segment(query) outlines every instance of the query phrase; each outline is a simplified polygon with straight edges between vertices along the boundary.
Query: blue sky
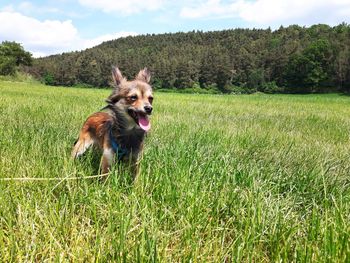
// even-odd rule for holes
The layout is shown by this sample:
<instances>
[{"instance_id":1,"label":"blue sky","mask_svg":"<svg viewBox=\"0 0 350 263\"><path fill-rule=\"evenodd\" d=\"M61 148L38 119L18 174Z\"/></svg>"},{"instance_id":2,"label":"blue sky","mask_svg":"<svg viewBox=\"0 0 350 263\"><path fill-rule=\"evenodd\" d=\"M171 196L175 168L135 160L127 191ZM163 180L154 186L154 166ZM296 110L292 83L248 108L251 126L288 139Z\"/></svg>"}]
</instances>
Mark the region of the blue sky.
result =
<instances>
[{"instance_id":1,"label":"blue sky","mask_svg":"<svg viewBox=\"0 0 350 263\"><path fill-rule=\"evenodd\" d=\"M344 22L349 23L350 17L350 0L211 0L181 0L177 1L163 0L63 0L18 0L8 1L0 0L0 41L7 40L19 42L36 57L76 50L81 50L98 44L104 41L130 35L198 30L205 31L238 28L265 28L269 27L275 29L282 25L298 24L304 26L320 23L334 25Z\"/></svg>"}]
</instances>

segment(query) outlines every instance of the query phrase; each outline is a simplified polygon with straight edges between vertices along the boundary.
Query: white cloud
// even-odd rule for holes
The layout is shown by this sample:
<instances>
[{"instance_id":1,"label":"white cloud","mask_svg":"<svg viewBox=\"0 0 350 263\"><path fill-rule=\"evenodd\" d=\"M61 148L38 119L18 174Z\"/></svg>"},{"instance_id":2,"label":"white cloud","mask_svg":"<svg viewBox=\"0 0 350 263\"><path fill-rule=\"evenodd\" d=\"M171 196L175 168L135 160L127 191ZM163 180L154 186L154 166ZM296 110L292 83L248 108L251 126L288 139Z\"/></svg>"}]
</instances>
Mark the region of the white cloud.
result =
<instances>
[{"instance_id":1,"label":"white cloud","mask_svg":"<svg viewBox=\"0 0 350 263\"><path fill-rule=\"evenodd\" d=\"M256 26L273 26L293 24L308 25L319 23L337 24L343 22L348 22L350 15L350 0L283 0L258 0L254 1L246 0L235 0L228 3L223 3L219 0L209 0L196 6L185 7L181 9L180 16L184 18L221 18L226 17L239 18L251 25Z\"/></svg>"},{"instance_id":2,"label":"white cloud","mask_svg":"<svg viewBox=\"0 0 350 263\"><path fill-rule=\"evenodd\" d=\"M39 20L21 14L17 12L0 12L0 39L1 41L5 40L14 41L22 43L24 47L34 53L36 52L49 53L57 51L58 52L69 49L72 44L78 39L78 34L77 30L73 25L71 20L64 21L52 20L39 21Z\"/></svg>"},{"instance_id":3,"label":"white cloud","mask_svg":"<svg viewBox=\"0 0 350 263\"><path fill-rule=\"evenodd\" d=\"M209 1L199 4L200 3L195 3L196 7L185 7L181 9L180 16L184 18L202 18L213 17L220 18L229 16L230 17L238 16L237 9L232 5L226 5L221 3L220 0L207 0Z\"/></svg>"},{"instance_id":4,"label":"white cloud","mask_svg":"<svg viewBox=\"0 0 350 263\"><path fill-rule=\"evenodd\" d=\"M128 15L141 12L141 11L145 10L149 11L156 10L161 8L165 0L121 0L123 1L115 0L79 0L80 4L86 7L102 10L104 12L109 13L116 12L120 15Z\"/></svg>"},{"instance_id":5,"label":"white cloud","mask_svg":"<svg viewBox=\"0 0 350 263\"><path fill-rule=\"evenodd\" d=\"M21 12L26 14L31 13L58 13L60 12L58 8L49 7L41 5L39 6L33 5L31 2L27 1L23 1L18 4L17 9Z\"/></svg>"},{"instance_id":6,"label":"white cloud","mask_svg":"<svg viewBox=\"0 0 350 263\"><path fill-rule=\"evenodd\" d=\"M5 12L14 12L14 7L11 3L10 5L5 5L7 6L2 7L0 11Z\"/></svg>"},{"instance_id":7,"label":"white cloud","mask_svg":"<svg viewBox=\"0 0 350 263\"><path fill-rule=\"evenodd\" d=\"M25 1L20 3L19 4L20 9L24 10L25 9L31 9L33 8L33 4L31 2Z\"/></svg>"},{"instance_id":8,"label":"white cloud","mask_svg":"<svg viewBox=\"0 0 350 263\"><path fill-rule=\"evenodd\" d=\"M102 43L104 41L137 34L134 32L127 32L123 31L118 33L105 35L91 39L84 39L80 37L78 31L71 20L62 21L54 20L47 20L41 21L34 18L23 15L17 12L0 11L0 41L15 41L21 43L25 49L31 52L36 57L83 49Z\"/></svg>"},{"instance_id":9,"label":"white cloud","mask_svg":"<svg viewBox=\"0 0 350 263\"><path fill-rule=\"evenodd\" d=\"M240 11L240 16L247 21L259 24L267 25L279 22L283 23L287 22L310 25L316 23L323 23L336 24L350 19L350 12L341 15L341 12L347 8L349 12L350 1L338 0L307 0L309 1L301 0L287 1L265 0L259 0L255 2L247 2Z\"/></svg>"}]
</instances>

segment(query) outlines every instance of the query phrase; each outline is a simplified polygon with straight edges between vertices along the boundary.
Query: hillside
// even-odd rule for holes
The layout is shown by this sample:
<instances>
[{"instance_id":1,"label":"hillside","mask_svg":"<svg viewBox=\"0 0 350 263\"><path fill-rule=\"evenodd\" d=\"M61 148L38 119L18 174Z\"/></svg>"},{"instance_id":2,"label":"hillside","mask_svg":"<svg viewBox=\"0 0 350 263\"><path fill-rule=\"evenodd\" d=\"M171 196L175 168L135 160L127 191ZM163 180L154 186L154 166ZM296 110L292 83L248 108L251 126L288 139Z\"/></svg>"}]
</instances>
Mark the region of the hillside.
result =
<instances>
[{"instance_id":1,"label":"hillside","mask_svg":"<svg viewBox=\"0 0 350 263\"><path fill-rule=\"evenodd\" d=\"M126 76L131 77L141 68L146 66L150 68L154 75L153 79L155 88L174 88L181 89L191 87L198 87L208 89L217 89L224 92L232 91L249 93L254 91L300 93L346 91L350 90L350 26L344 23L334 27L320 24L309 27L291 26L273 31L269 29L239 29L209 32L196 31L185 33L177 33L128 37L106 42L96 47L79 52L68 53L41 58L36 60L30 72L48 84L72 86L78 84L87 84L92 86L103 87L108 85L110 80L110 70L112 65L118 65Z\"/></svg>"}]
</instances>

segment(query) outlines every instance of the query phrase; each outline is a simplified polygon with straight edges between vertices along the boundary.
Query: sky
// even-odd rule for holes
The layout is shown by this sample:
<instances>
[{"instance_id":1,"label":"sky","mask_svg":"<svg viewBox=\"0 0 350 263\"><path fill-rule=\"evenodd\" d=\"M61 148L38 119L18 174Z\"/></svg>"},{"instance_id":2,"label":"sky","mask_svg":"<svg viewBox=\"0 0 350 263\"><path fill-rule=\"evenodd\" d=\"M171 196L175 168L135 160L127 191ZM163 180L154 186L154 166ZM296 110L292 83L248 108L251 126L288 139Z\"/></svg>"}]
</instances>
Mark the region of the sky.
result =
<instances>
[{"instance_id":1,"label":"sky","mask_svg":"<svg viewBox=\"0 0 350 263\"><path fill-rule=\"evenodd\" d=\"M195 30L207 31L240 28L268 28L275 29L293 24L304 26L322 23L333 26L343 22L350 23L350 0L186 0L56 0L16 0L10 1L0 0L0 42L6 40L21 43L25 50L30 51L34 57L38 57L89 48L108 40L131 35L153 34L173 32L185 32Z\"/></svg>"}]
</instances>

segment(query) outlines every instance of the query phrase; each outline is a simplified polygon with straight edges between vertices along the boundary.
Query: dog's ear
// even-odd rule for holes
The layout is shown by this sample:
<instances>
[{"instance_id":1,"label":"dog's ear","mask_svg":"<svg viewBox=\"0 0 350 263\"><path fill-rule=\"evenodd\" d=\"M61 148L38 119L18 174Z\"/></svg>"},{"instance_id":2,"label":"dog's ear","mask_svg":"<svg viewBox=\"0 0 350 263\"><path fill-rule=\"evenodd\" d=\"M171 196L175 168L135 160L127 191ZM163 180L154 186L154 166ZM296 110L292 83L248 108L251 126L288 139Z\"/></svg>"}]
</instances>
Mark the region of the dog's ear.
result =
<instances>
[{"instance_id":1,"label":"dog's ear","mask_svg":"<svg viewBox=\"0 0 350 263\"><path fill-rule=\"evenodd\" d=\"M112 70L112 74L113 80L115 85L118 86L121 82L125 80L124 77L123 77L121 72L118 67L113 67Z\"/></svg>"},{"instance_id":2,"label":"dog's ear","mask_svg":"<svg viewBox=\"0 0 350 263\"><path fill-rule=\"evenodd\" d=\"M105 100L107 104L112 105L116 103L120 100L120 95L116 93L113 93Z\"/></svg>"},{"instance_id":3,"label":"dog's ear","mask_svg":"<svg viewBox=\"0 0 350 263\"><path fill-rule=\"evenodd\" d=\"M147 83L149 83L150 82L151 74L150 70L146 68L145 68L141 70L140 71L137 75L135 79L146 82Z\"/></svg>"},{"instance_id":4,"label":"dog's ear","mask_svg":"<svg viewBox=\"0 0 350 263\"><path fill-rule=\"evenodd\" d=\"M119 92L120 90L120 85L123 81L127 80L122 76L122 74L118 67L113 66L112 69L112 75L114 84L114 88L111 95L106 99L106 102L109 104L115 104L120 98Z\"/></svg>"}]
</instances>

